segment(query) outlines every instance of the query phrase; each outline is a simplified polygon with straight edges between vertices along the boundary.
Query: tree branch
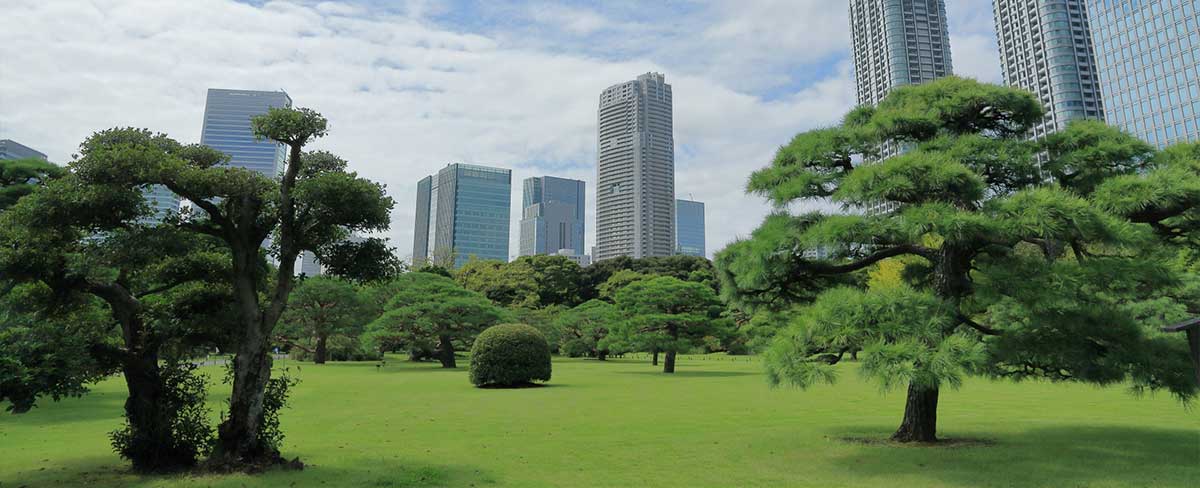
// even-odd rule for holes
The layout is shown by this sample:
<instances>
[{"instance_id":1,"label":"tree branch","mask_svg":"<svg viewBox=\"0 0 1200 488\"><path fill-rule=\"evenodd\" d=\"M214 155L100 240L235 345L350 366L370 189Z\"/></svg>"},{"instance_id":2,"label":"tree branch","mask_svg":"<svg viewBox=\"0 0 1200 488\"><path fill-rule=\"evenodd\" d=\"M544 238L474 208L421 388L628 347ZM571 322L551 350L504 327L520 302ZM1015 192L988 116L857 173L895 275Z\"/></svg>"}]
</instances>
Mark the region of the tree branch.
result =
<instances>
[{"instance_id":1,"label":"tree branch","mask_svg":"<svg viewBox=\"0 0 1200 488\"><path fill-rule=\"evenodd\" d=\"M980 324L972 320L968 317L960 313L958 317L961 324L965 324L979 332L985 335L997 336L1002 335L1002 331Z\"/></svg>"},{"instance_id":2,"label":"tree branch","mask_svg":"<svg viewBox=\"0 0 1200 488\"><path fill-rule=\"evenodd\" d=\"M803 274L845 274L865 268L881 260L902 255L918 255L930 259L934 252L932 249L916 245L900 245L878 251L858 261L840 265L832 265L810 261L803 261L799 267Z\"/></svg>"}]
</instances>

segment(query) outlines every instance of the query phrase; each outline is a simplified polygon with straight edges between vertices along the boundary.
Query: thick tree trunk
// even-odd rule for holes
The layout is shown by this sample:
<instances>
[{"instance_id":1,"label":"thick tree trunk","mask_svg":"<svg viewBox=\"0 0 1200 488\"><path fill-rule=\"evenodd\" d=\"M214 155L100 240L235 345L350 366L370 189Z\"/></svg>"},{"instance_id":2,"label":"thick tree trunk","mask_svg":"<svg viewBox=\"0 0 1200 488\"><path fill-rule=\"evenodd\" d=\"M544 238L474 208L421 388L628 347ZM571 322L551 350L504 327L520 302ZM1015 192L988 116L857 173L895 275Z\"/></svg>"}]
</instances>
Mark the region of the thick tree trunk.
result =
<instances>
[{"instance_id":1,"label":"thick tree trunk","mask_svg":"<svg viewBox=\"0 0 1200 488\"><path fill-rule=\"evenodd\" d=\"M605 361L609 352L606 350L598 350L596 356L599 361Z\"/></svg>"},{"instance_id":2,"label":"thick tree trunk","mask_svg":"<svg viewBox=\"0 0 1200 488\"><path fill-rule=\"evenodd\" d=\"M316 347L314 355L314 360L315 364L325 364L327 357L327 342L328 336L325 334L320 334L317 338Z\"/></svg>"},{"instance_id":3,"label":"thick tree trunk","mask_svg":"<svg viewBox=\"0 0 1200 488\"><path fill-rule=\"evenodd\" d=\"M672 350L666 352L663 373L675 373L676 351Z\"/></svg>"},{"instance_id":4,"label":"thick tree trunk","mask_svg":"<svg viewBox=\"0 0 1200 488\"><path fill-rule=\"evenodd\" d=\"M453 345L449 336L440 336L439 341L439 358L443 368L456 368L456 362Z\"/></svg>"},{"instance_id":5,"label":"thick tree trunk","mask_svg":"<svg viewBox=\"0 0 1200 488\"><path fill-rule=\"evenodd\" d=\"M652 364L653 366L657 366L658 364L659 351L655 349L654 351L653 349Z\"/></svg>"},{"instance_id":6,"label":"thick tree trunk","mask_svg":"<svg viewBox=\"0 0 1200 488\"><path fill-rule=\"evenodd\" d=\"M908 389L904 417L898 430L892 435L891 439L900 442L936 442L936 420L937 416L938 388L923 388L910 384Z\"/></svg>"},{"instance_id":7,"label":"thick tree trunk","mask_svg":"<svg viewBox=\"0 0 1200 488\"><path fill-rule=\"evenodd\" d=\"M177 447L172 430L172 412L166 411L163 401L163 382L156 352L134 350L123 362L122 367L129 395L124 406L126 416L130 429L130 436L125 454L130 460L136 472L169 472L195 466L195 454Z\"/></svg>"}]
</instances>

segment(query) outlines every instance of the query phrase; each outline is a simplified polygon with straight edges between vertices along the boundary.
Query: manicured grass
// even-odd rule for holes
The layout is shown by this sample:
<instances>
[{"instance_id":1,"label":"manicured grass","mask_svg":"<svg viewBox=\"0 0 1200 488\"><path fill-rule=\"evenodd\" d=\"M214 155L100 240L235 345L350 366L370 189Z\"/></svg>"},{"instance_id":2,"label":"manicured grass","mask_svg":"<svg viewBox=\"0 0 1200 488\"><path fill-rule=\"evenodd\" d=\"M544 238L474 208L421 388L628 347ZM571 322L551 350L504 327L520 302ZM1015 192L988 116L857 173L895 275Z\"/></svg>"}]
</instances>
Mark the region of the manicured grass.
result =
<instances>
[{"instance_id":1,"label":"manicured grass","mask_svg":"<svg viewBox=\"0 0 1200 488\"><path fill-rule=\"evenodd\" d=\"M392 360L381 370L373 363L314 365L282 362L304 381L295 391L293 407L284 413L285 455L301 457L310 467L300 472L272 472L260 475L141 477L128 474L126 465L111 452L105 433L117 427L125 391L119 379L104 382L85 398L46 403L25 416L0 415L0 486L187 486L191 487L316 486L503 486L508 487L693 486L919 486L923 487L1026 486L1064 487L1095 486L1200 487L1200 417L1164 394L1136 400L1121 389L1059 384L970 381L960 391L942 393L939 416L941 437L988 439L994 444L951 447L912 447L844 441L848 437L886 438L899 422L904 392L884 395L849 371L836 386L802 391L767 388L758 361L683 358L676 375L662 375L645 360L555 360L551 387L510 390L476 389L468 383L466 371ZM215 407L228 387L216 384L212 399ZM205 368L215 376L220 368Z\"/></svg>"}]
</instances>

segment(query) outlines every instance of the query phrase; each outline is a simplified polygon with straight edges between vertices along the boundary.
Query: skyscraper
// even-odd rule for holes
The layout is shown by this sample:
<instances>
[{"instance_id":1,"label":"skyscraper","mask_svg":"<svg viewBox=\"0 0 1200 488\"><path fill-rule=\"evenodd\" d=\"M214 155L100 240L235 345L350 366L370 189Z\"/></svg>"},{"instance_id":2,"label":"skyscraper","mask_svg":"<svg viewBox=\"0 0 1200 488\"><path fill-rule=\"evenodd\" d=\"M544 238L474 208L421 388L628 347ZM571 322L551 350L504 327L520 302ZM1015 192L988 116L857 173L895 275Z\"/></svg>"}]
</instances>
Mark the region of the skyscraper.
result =
<instances>
[{"instance_id":1,"label":"skyscraper","mask_svg":"<svg viewBox=\"0 0 1200 488\"><path fill-rule=\"evenodd\" d=\"M300 256L299 269L300 274L311 277L323 275L323 268L320 262L312 251L303 251Z\"/></svg>"},{"instance_id":2,"label":"skyscraper","mask_svg":"<svg viewBox=\"0 0 1200 488\"><path fill-rule=\"evenodd\" d=\"M1042 0L1034 3L1024 0L992 0L1003 74L1006 84L1030 90L1047 109L1043 121L1032 129L1031 136L1038 138L1063 129L1070 120L1086 118L1103 120L1103 107L1096 75L1095 56L1089 32L1089 19L1083 0Z\"/></svg>"},{"instance_id":3,"label":"skyscraper","mask_svg":"<svg viewBox=\"0 0 1200 488\"><path fill-rule=\"evenodd\" d=\"M674 155L671 87L660 73L646 73L633 80L607 87L600 95L598 114L598 136L596 249L592 259L598 261L619 256L642 257L673 255L674 246Z\"/></svg>"},{"instance_id":4,"label":"skyscraper","mask_svg":"<svg viewBox=\"0 0 1200 488\"><path fill-rule=\"evenodd\" d=\"M214 148L230 156L229 165L256 171L271 178L277 177L281 172L286 160L286 149L284 145L268 139L256 140L251 127L251 117L267 113L269 109L291 107L293 101L285 92L215 89L208 89L201 138L201 144Z\"/></svg>"},{"instance_id":5,"label":"skyscraper","mask_svg":"<svg viewBox=\"0 0 1200 488\"><path fill-rule=\"evenodd\" d=\"M676 254L702 257L706 256L705 235L705 207L703 202L676 199Z\"/></svg>"},{"instance_id":6,"label":"skyscraper","mask_svg":"<svg viewBox=\"0 0 1200 488\"><path fill-rule=\"evenodd\" d=\"M511 170L481 166L455 163L418 182L413 259L414 264L432 263L460 267L471 257L504 261L508 261L511 197Z\"/></svg>"},{"instance_id":7,"label":"skyscraper","mask_svg":"<svg viewBox=\"0 0 1200 488\"><path fill-rule=\"evenodd\" d=\"M944 0L850 0L850 13L853 57L858 104L876 105L894 88L902 85L923 83L953 73Z\"/></svg>"},{"instance_id":8,"label":"skyscraper","mask_svg":"<svg viewBox=\"0 0 1200 488\"><path fill-rule=\"evenodd\" d=\"M1193 0L1086 0L1086 6L1089 14L1100 86L1103 93L1105 118L1108 123L1119 127L1160 148L1174 143L1200 141L1200 2Z\"/></svg>"},{"instance_id":9,"label":"skyscraper","mask_svg":"<svg viewBox=\"0 0 1200 488\"><path fill-rule=\"evenodd\" d=\"M6 160L32 158L47 160L47 155L9 139L0 139L0 160Z\"/></svg>"},{"instance_id":10,"label":"skyscraper","mask_svg":"<svg viewBox=\"0 0 1200 488\"><path fill-rule=\"evenodd\" d=\"M585 185L583 181L546 176L526 178L523 183L522 218L520 225L520 255L553 254L565 249L570 250L572 255L584 255Z\"/></svg>"}]
</instances>

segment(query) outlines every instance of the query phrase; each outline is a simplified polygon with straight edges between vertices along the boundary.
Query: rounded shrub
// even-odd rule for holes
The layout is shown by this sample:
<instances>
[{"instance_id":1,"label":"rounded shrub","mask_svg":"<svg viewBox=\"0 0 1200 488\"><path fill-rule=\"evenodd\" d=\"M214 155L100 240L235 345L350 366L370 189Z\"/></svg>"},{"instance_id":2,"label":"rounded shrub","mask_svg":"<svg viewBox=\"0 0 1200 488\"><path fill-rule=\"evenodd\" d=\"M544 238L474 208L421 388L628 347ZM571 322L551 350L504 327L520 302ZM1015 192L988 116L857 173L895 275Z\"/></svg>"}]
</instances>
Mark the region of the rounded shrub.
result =
<instances>
[{"instance_id":1,"label":"rounded shrub","mask_svg":"<svg viewBox=\"0 0 1200 488\"><path fill-rule=\"evenodd\" d=\"M477 386L497 386L508 387L525 385L537 381L549 381L551 377L551 355L549 346L542 333L532 326L521 324L501 324L486 329L477 337L472 348L470 363L470 381Z\"/></svg>"}]
</instances>

